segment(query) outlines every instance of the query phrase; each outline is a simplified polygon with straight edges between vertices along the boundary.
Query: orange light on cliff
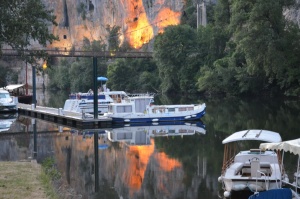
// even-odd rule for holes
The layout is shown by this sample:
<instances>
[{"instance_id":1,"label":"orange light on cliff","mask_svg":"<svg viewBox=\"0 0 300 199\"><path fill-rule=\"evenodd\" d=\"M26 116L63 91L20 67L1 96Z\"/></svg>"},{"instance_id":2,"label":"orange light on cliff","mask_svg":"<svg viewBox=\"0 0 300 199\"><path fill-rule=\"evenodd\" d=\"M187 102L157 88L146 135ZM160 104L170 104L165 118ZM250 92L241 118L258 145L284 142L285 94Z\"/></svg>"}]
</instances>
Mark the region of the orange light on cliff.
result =
<instances>
[{"instance_id":1,"label":"orange light on cliff","mask_svg":"<svg viewBox=\"0 0 300 199\"><path fill-rule=\"evenodd\" d=\"M42 66L43 69L45 70L47 67L47 61L44 61L43 65Z\"/></svg>"},{"instance_id":2,"label":"orange light on cliff","mask_svg":"<svg viewBox=\"0 0 300 199\"><path fill-rule=\"evenodd\" d=\"M143 1L142 0L138 0L132 1L128 0L128 9L127 7L128 14L128 18L126 19L126 23L128 27L127 31L126 32L126 37L128 38L129 42L130 45L135 48L139 48L144 44L149 42L153 37L153 29L149 22L143 5Z\"/></svg>"},{"instance_id":3,"label":"orange light on cliff","mask_svg":"<svg viewBox=\"0 0 300 199\"><path fill-rule=\"evenodd\" d=\"M158 32L161 33L163 33L165 27L172 25L178 25L180 22L180 16L181 16L180 12L175 12L173 11L169 8L163 8L158 14L156 18L157 24L157 26L159 30Z\"/></svg>"}]
</instances>

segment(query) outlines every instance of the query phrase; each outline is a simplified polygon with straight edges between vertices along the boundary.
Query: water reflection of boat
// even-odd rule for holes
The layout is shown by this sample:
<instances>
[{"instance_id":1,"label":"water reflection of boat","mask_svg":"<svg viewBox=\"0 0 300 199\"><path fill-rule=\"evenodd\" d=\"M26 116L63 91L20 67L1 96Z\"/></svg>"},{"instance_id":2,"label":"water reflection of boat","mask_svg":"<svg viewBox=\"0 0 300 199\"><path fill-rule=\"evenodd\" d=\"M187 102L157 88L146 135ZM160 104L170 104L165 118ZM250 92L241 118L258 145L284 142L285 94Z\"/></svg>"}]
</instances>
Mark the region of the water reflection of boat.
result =
<instances>
[{"instance_id":1,"label":"water reflection of boat","mask_svg":"<svg viewBox=\"0 0 300 199\"><path fill-rule=\"evenodd\" d=\"M266 190L279 188L281 181L285 176L282 171L283 171L280 164L280 157L275 151L263 151L259 149L253 149L242 151L237 151L238 147L237 144L242 141L253 140L263 142L281 142L281 136L277 133L272 131L251 129L237 132L224 139L222 143L224 144L224 157L222 169L222 173L218 180L223 184L224 194L225 197L230 197L232 191L238 191L249 190L255 192L265 191Z\"/></svg>"},{"instance_id":2,"label":"water reflection of boat","mask_svg":"<svg viewBox=\"0 0 300 199\"><path fill-rule=\"evenodd\" d=\"M18 114L0 114L0 132L4 132L9 130L12 124L16 121L17 115Z\"/></svg>"},{"instance_id":3,"label":"water reflection of boat","mask_svg":"<svg viewBox=\"0 0 300 199\"><path fill-rule=\"evenodd\" d=\"M202 122L192 123L188 123L180 122L176 123L158 123L134 124L120 126L111 130L106 130L108 139L112 142L125 142L130 145L150 145L150 137L171 136L180 136L193 135L197 133L200 134L206 134L205 126Z\"/></svg>"}]
</instances>

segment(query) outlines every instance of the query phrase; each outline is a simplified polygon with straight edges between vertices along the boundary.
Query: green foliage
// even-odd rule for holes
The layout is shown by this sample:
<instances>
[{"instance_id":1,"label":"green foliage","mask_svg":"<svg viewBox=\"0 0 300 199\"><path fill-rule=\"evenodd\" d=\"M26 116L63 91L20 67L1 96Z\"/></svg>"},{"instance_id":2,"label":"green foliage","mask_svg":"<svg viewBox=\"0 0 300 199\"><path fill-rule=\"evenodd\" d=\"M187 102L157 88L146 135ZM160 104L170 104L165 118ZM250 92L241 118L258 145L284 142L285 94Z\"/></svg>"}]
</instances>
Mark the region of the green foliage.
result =
<instances>
[{"instance_id":1,"label":"green foliage","mask_svg":"<svg viewBox=\"0 0 300 199\"><path fill-rule=\"evenodd\" d=\"M120 38L119 40L120 35L120 31L121 27L117 26L110 27L110 25L107 25L106 29L108 32L109 33L107 37L108 45L108 50L114 52L114 51L118 51L120 43Z\"/></svg>"},{"instance_id":2,"label":"green foliage","mask_svg":"<svg viewBox=\"0 0 300 199\"><path fill-rule=\"evenodd\" d=\"M53 158L49 157L45 159L42 163L42 168L43 170L46 174L47 175L53 180L57 180L61 178L61 174L60 173L55 166L55 162Z\"/></svg>"},{"instance_id":3,"label":"green foliage","mask_svg":"<svg viewBox=\"0 0 300 199\"><path fill-rule=\"evenodd\" d=\"M177 26L170 26L166 28L164 34L158 35L155 40L154 47L154 58L158 66L159 76L161 80L161 89L163 93L174 92L179 91L184 92L188 90L193 90L195 84L193 75L198 72L198 67L194 64L189 65L188 59L193 59L193 57L196 52L196 48L195 44L196 40L196 31L190 27L186 25L179 25Z\"/></svg>"},{"instance_id":4,"label":"green foliage","mask_svg":"<svg viewBox=\"0 0 300 199\"><path fill-rule=\"evenodd\" d=\"M72 92L85 92L89 90L89 89L93 87L93 71L93 62L92 58L78 58L76 59L61 59L59 66L54 66L48 70L49 77L51 81L49 87L51 88L63 90L69 90ZM84 45L82 49L90 51L104 51L106 46L102 40L93 41L91 42L87 39L83 41ZM107 72L105 60L97 59L97 70L99 76L105 76Z\"/></svg>"},{"instance_id":5,"label":"green foliage","mask_svg":"<svg viewBox=\"0 0 300 199\"><path fill-rule=\"evenodd\" d=\"M48 42L52 43L54 40L58 40L58 38L49 32L49 25L58 25L55 21L55 16L52 15L52 11L46 9L46 8L40 0L16 0L12 1L1 1L0 8L0 22L1 26L0 43L1 49L3 45L8 45L19 52L24 60L31 63L35 63L35 58L44 57L47 55L42 52L37 52L32 54L32 56L25 56L24 51L26 49L30 46L30 42L34 40L43 46L46 46Z\"/></svg>"},{"instance_id":6,"label":"green foliage","mask_svg":"<svg viewBox=\"0 0 300 199\"><path fill-rule=\"evenodd\" d=\"M261 94L261 92L278 95L282 90L286 90L285 94L294 96L298 95L299 79L299 63L300 59L297 55L300 48L299 35L299 28L285 20L282 11L284 7L292 5L293 1L274 1L270 0L262 1L252 1L236 0L232 1L220 0L215 7L215 20L211 31L207 31L211 28L208 26L201 31L199 41L203 40L201 46L210 46L200 51L209 53L204 59L210 62L204 62L205 67L200 71L197 83L198 91L205 91L209 93L224 93L232 95L246 94L257 95Z\"/></svg>"},{"instance_id":7,"label":"green foliage","mask_svg":"<svg viewBox=\"0 0 300 199\"><path fill-rule=\"evenodd\" d=\"M13 70L4 62L3 62L1 63L0 64L0 87L3 87L13 82L13 83L17 83L18 81L18 74Z\"/></svg>"},{"instance_id":8,"label":"green foliage","mask_svg":"<svg viewBox=\"0 0 300 199\"><path fill-rule=\"evenodd\" d=\"M107 74L109 80L107 85L113 90L124 90L130 92L158 92L158 88L160 83L157 77L157 69L156 65L153 60L145 59L117 59L111 64L109 64Z\"/></svg>"},{"instance_id":9,"label":"green foliage","mask_svg":"<svg viewBox=\"0 0 300 199\"><path fill-rule=\"evenodd\" d=\"M77 7L77 11L80 15L81 14L82 19L85 20L86 18L87 11L86 13L87 6L83 3L81 2Z\"/></svg>"}]
</instances>

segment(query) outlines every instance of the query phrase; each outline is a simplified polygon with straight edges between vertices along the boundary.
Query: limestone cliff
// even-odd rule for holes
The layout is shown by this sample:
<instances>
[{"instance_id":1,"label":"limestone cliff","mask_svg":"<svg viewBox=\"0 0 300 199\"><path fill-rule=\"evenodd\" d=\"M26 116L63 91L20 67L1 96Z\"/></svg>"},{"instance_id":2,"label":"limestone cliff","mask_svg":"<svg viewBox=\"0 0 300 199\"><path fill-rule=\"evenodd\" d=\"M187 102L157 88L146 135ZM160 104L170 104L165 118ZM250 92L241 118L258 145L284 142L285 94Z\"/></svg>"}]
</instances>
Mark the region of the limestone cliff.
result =
<instances>
[{"instance_id":1,"label":"limestone cliff","mask_svg":"<svg viewBox=\"0 0 300 199\"><path fill-rule=\"evenodd\" d=\"M64 48L68 49L73 46L79 49L82 47L82 42L85 37L91 40L99 40L100 37L106 41L108 34L106 28L108 24L110 27L117 26L121 27L121 41L127 40L131 46L139 49L144 43L148 43L156 34L163 31L163 28L169 25L174 25L179 24L181 13L185 2L182 0L43 0L47 8L48 9L52 9L57 18L56 20L59 25L55 27L51 27L53 33L59 36L60 41L48 47Z\"/></svg>"}]
</instances>

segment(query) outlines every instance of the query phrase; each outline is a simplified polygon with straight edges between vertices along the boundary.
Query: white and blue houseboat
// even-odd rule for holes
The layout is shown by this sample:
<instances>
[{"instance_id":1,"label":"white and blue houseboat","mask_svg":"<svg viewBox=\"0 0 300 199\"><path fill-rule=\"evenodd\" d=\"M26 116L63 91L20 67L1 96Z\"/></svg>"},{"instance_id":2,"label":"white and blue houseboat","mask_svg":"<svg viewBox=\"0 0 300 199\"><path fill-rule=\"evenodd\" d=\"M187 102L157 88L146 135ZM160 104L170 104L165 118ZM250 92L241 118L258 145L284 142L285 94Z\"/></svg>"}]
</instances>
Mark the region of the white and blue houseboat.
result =
<instances>
[{"instance_id":1,"label":"white and blue houseboat","mask_svg":"<svg viewBox=\"0 0 300 199\"><path fill-rule=\"evenodd\" d=\"M154 122L181 121L185 121L198 120L204 116L206 107L205 103L201 104L191 104L183 105L185 104L173 105L153 105L154 99L153 95L146 95L142 96L137 96L128 98L124 100L120 103L112 103L108 105L108 112L103 115L112 118L113 122L141 123Z\"/></svg>"}]
</instances>

